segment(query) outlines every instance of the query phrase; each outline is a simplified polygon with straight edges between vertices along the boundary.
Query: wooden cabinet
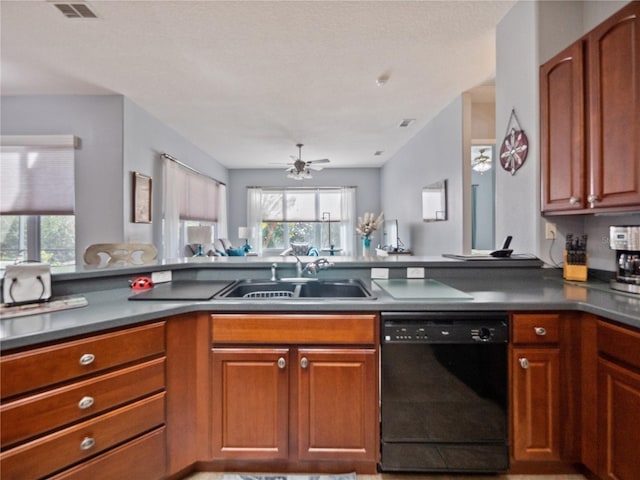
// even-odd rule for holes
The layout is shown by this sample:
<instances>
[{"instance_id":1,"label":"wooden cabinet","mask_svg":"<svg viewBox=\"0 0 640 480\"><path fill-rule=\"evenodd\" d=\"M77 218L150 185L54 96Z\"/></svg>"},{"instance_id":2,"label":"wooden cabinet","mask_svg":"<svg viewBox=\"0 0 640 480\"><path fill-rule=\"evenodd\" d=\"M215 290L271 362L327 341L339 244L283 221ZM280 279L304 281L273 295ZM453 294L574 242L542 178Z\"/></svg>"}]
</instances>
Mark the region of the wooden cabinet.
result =
<instances>
[{"instance_id":1,"label":"wooden cabinet","mask_svg":"<svg viewBox=\"0 0 640 480\"><path fill-rule=\"evenodd\" d=\"M541 159L542 212L546 214L561 213L587 213L605 211L629 211L640 207L640 2L632 2L582 38L541 66L540 71Z\"/></svg>"},{"instance_id":2,"label":"wooden cabinet","mask_svg":"<svg viewBox=\"0 0 640 480\"><path fill-rule=\"evenodd\" d=\"M152 324L1 356L0 361L2 372L2 403L0 407L0 421L2 425L2 451L0 455L0 468L3 478L20 479L38 479L60 471L59 478L87 478L88 472L100 470L93 478L122 478L120 465L130 463L126 458L131 452L148 453L154 445L153 453L139 458L141 465L131 470L141 472L147 478L162 478L165 474L164 422L165 416L165 387L164 322ZM64 469L74 464L73 471Z\"/></svg>"},{"instance_id":3,"label":"wooden cabinet","mask_svg":"<svg viewBox=\"0 0 640 480\"><path fill-rule=\"evenodd\" d=\"M280 468L313 471L324 468L348 468L364 473L375 473L378 456L378 401L376 331L377 315L283 315L212 315L212 322L212 459L222 461L244 460L238 468L248 468L246 461L269 461Z\"/></svg>"},{"instance_id":4,"label":"wooden cabinet","mask_svg":"<svg viewBox=\"0 0 640 480\"><path fill-rule=\"evenodd\" d=\"M289 348L213 348L212 353L212 372L213 378L212 399L213 458L248 459L287 459L289 455L288 447L289 391Z\"/></svg>"},{"instance_id":5,"label":"wooden cabinet","mask_svg":"<svg viewBox=\"0 0 640 480\"><path fill-rule=\"evenodd\" d=\"M598 472L601 479L622 480L637 479L640 471L640 401L640 332L606 323L601 320L598 324Z\"/></svg>"},{"instance_id":6,"label":"wooden cabinet","mask_svg":"<svg viewBox=\"0 0 640 480\"><path fill-rule=\"evenodd\" d=\"M303 460L336 459L375 460L377 447L376 424L372 419L377 418L377 402L372 399L377 381L375 351L371 349L345 348L304 348L297 351L298 421L298 457Z\"/></svg>"},{"instance_id":7,"label":"wooden cabinet","mask_svg":"<svg viewBox=\"0 0 640 480\"><path fill-rule=\"evenodd\" d=\"M512 319L511 371L512 443L512 458L517 461L556 461L561 459L560 440L560 377L559 316L554 314L516 314Z\"/></svg>"}]
</instances>

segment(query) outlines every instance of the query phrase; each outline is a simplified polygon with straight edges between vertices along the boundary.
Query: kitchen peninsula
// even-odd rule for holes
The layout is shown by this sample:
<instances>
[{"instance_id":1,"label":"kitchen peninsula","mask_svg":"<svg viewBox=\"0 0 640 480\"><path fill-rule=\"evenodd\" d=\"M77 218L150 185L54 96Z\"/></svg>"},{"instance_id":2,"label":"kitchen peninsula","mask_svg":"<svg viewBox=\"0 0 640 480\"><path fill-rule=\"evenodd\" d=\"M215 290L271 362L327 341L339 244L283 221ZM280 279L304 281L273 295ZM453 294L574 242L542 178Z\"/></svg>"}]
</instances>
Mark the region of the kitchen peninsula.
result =
<instances>
[{"instance_id":1,"label":"kitchen peninsula","mask_svg":"<svg viewBox=\"0 0 640 480\"><path fill-rule=\"evenodd\" d=\"M439 257L333 258L334 266L317 274L322 279L360 279L369 287L374 299L226 299L167 301L130 301L129 280L158 271L171 271L173 281L206 282L215 294L236 279L269 279L274 260L280 278L294 275L295 258L253 258L188 260L151 266L53 273L53 296L83 295L88 306L49 314L1 319L2 377L2 471L15 473L11 478L37 478L57 472L58 478L81 478L96 471L136 473L145 478L179 478L194 470L310 471L375 473L380 460L380 427L378 423L378 359L381 354L380 319L381 312L503 312L509 315L510 472L570 471L576 463L607 479L612 468L624 480L638 457L636 406L640 408L640 349L640 299L632 294L616 293L603 281L565 282L557 270L544 269L538 259L464 261ZM384 288L371 275L405 280L408 268L424 268L425 277L465 294L456 298L412 298ZM350 411L348 429L322 430L324 411ZM256 448L248 424L270 428L258 439L265 448ZM252 398L227 396L241 387L251 377ZM263 405L247 419L233 405ZM541 381L541 375L553 381L532 392L526 386ZM348 392L350 401L341 404L339 392ZM314 381L326 388L313 390ZM46 453L59 448L59 456ZM609 404L619 399L621 408ZM274 387L268 378L279 378ZM320 404L320 411L307 407Z\"/></svg>"}]
</instances>

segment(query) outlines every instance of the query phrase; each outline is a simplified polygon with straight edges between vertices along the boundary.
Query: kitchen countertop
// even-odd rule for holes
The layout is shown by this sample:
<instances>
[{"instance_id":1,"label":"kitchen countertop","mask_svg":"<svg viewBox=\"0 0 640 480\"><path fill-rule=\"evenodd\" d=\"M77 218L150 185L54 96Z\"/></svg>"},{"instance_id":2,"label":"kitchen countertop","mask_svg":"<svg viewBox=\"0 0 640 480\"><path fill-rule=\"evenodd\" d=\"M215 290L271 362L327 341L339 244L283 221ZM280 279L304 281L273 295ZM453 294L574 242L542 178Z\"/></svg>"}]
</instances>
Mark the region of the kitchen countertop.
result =
<instances>
[{"instance_id":1,"label":"kitchen countertop","mask_svg":"<svg viewBox=\"0 0 640 480\"><path fill-rule=\"evenodd\" d=\"M640 296L614 292L605 282L595 280L584 283L564 282L557 270L538 269L540 273L529 275L507 269L500 269L482 276L474 275L441 277L437 281L468 294L471 298L431 299L394 298L373 281L370 285L375 299L291 299L278 300L216 299L205 301L128 301L132 291L128 288L112 288L81 293L88 301L88 306L62 311L0 320L0 350L6 351L114 328L126 326L174 315L197 311L236 312L304 312L457 311L560 311L573 310L592 313L640 329ZM229 284L230 280L207 280L213 288L220 289Z\"/></svg>"}]
</instances>

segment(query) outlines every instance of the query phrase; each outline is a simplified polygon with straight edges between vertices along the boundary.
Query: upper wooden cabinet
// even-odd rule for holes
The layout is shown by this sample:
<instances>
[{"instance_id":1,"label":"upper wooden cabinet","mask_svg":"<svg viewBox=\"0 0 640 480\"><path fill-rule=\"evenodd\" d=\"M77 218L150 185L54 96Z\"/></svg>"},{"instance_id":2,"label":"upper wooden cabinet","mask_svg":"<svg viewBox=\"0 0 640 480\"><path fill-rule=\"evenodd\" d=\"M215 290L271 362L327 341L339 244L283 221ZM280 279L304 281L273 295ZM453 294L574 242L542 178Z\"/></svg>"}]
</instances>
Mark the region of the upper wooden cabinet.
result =
<instances>
[{"instance_id":1,"label":"upper wooden cabinet","mask_svg":"<svg viewBox=\"0 0 640 480\"><path fill-rule=\"evenodd\" d=\"M587 213L603 211L628 211L640 208L640 1L629 4L582 38L541 66L540 73L541 155L542 213Z\"/></svg>"}]
</instances>

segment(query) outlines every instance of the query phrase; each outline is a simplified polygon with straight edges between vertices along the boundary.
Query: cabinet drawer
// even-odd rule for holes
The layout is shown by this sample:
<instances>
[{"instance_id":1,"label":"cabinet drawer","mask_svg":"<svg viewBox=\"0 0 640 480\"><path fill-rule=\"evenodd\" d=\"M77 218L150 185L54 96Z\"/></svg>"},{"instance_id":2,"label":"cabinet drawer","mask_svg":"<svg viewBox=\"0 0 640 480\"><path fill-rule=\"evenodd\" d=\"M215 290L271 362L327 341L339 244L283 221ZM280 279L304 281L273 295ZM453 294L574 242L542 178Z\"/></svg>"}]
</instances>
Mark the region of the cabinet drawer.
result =
<instances>
[{"instance_id":1,"label":"cabinet drawer","mask_svg":"<svg viewBox=\"0 0 640 480\"><path fill-rule=\"evenodd\" d=\"M514 314L512 318L512 343L517 344L554 344L559 342L559 314Z\"/></svg>"},{"instance_id":2,"label":"cabinet drawer","mask_svg":"<svg viewBox=\"0 0 640 480\"><path fill-rule=\"evenodd\" d=\"M161 358L146 363L129 367L56 389L0 405L1 442L3 447L88 417L164 389L165 385L165 359Z\"/></svg>"},{"instance_id":3,"label":"cabinet drawer","mask_svg":"<svg viewBox=\"0 0 640 480\"><path fill-rule=\"evenodd\" d=\"M166 459L165 446L165 426L123 445L51 478L50 480L111 480L134 479L157 479L164 478L166 473L165 464Z\"/></svg>"},{"instance_id":4,"label":"cabinet drawer","mask_svg":"<svg viewBox=\"0 0 640 480\"><path fill-rule=\"evenodd\" d=\"M610 357L621 361L636 368L640 369L640 332L631 329L618 326L605 322L599 321L597 327L597 334L598 350Z\"/></svg>"},{"instance_id":5,"label":"cabinet drawer","mask_svg":"<svg viewBox=\"0 0 640 480\"><path fill-rule=\"evenodd\" d=\"M25 352L7 355L0 358L1 380L1 397L5 398L32 390L135 361L144 358L164 353L164 322L143 326L36 349Z\"/></svg>"},{"instance_id":6,"label":"cabinet drawer","mask_svg":"<svg viewBox=\"0 0 640 480\"><path fill-rule=\"evenodd\" d=\"M325 315L317 314L262 314L258 315L238 314L224 314L222 315L212 315L212 342L219 344L231 344L235 343L252 344L363 344L371 345L375 344L376 320L376 314L329 314Z\"/></svg>"},{"instance_id":7,"label":"cabinet drawer","mask_svg":"<svg viewBox=\"0 0 640 480\"><path fill-rule=\"evenodd\" d=\"M0 468L3 478L19 480L23 479L28 480L39 478L95 455L140 434L162 425L164 421L164 392L105 414L95 418L0 453Z\"/></svg>"}]
</instances>

